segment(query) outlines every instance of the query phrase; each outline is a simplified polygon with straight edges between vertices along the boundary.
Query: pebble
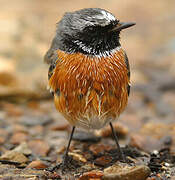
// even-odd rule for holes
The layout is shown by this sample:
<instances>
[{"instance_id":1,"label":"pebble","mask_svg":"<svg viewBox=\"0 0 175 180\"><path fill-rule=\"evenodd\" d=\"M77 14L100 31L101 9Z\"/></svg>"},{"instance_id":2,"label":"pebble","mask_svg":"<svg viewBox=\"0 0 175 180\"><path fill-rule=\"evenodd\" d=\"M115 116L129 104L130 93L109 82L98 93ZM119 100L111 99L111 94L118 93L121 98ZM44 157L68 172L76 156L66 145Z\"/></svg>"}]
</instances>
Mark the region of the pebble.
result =
<instances>
[{"instance_id":1,"label":"pebble","mask_svg":"<svg viewBox=\"0 0 175 180\"><path fill-rule=\"evenodd\" d=\"M113 123L113 127L115 131L116 131L118 135L122 136L126 136L128 133L128 128L122 124L120 123ZM112 135L112 132L110 126L107 126L101 129L96 131L96 135L102 137L108 137Z\"/></svg>"},{"instance_id":2,"label":"pebble","mask_svg":"<svg viewBox=\"0 0 175 180\"><path fill-rule=\"evenodd\" d=\"M87 161L82 155L77 153L71 152L69 152L69 155L72 156L74 160L83 162L84 163L88 162Z\"/></svg>"},{"instance_id":3,"label":"pebble","mask_svg":"<svg viewBox=\"0 0 175 180\"><path fill-rule=\"evenodd\" d=\"M146 135L151 135L156 138L159 139L163 137L167 136L167 135L172 133L173 135L173 127L175 127L175 124L169 124L153 122L151 122L144 124L144 126L140 129L140 133ZM156 122L156 119L155 120Z\"/></svg>"},{"instance_id":4,"label":"pebble","mask_svg":"<svg viewBox=\"0 0 175 180\"><path fill-rule=\"evenodd\" d=\"M29 159L23 154L19 152L16 152L12 150L13 151L8 151L4 154L1 156L0 157L1 160L7 160L22 163L20 164L28 162Z\"/></svg>"},{"instance_id":5,"label":"pebble","mask_svg":"<svg viewBox=\"0 0 175 180\"><path fill-rule=\"evenodd\" d=\"M170 167L170 164L166 162L165 163L164 165L167 167Z\"/></svg>"},{"instance_id":6,"label":"pebble","mask_svg":"<svg viewBox=\"0 0 175 180\"><path fill-rule=\"evenodd\" d=\"M73 136L73 139L78 141L85 142L99 142L101 138L97 136L90 132L80 131L76 131Z\"/></svg>"},{"instance_id":7,"label":"pebble","mask_svg":"<svg viewBox=\"0 0 175 180\"><path fill-rule=\"evenodd\" d=\"M26 168L40 169L44 169L48 167L49 166L45 164L47 163L43 163L45 162L38 160L34 160L36 161L32 161Z\"/></svg>"},{"instance_id":8,"label":"pebble","mask_svg":"<svg viewBox=\"0 0 175 180\"><path fill-rule=\"evenodd\" d=\"M151 152L155 155L158 155L159 153L159 151L157 150L153 150L153 152Z\"/></svg>"},{"instance_id":9,"label":"pebble","mask_svg":"<svg viewBox=\"0 0 175 180\"><path fill-rule=\"evenodd\" d=\"M92 160L93 158L93 157L90 151L85 151L87 152L83 152L83 156L88 160Z\"/></svg>"},{"instance_id":10,"label":"pebble","mask_svg":"<svg viewBox=\"0 0 175 180\"><path fill-rule=\"evenodd\" d=\"M12 136L10 140L11 143L16 145L21 143L22 142L27 141L28 137L28 134L24 132L15 132Z\"/></svg>"},{"instance_id":11,"label":"pebble","mask_svg":"<svg viewBox=\"0 0 175 180\"><path fill-rule=\"evenodd\" d=\"M37 140L33 140L29 141L28 145L30 149L31 149L34 154L42 156L46 156L48 153L50 149L50 147L48 143L39 139L35 139Z\"/></svg>"},{"instance_id":12,"label":"pebble","mask_svg":"<svg viewBox=\"0 0 175 180\"><path fill-rule=\"evenodd\" d=\"M4 142L5 142L8 135L8 132L5 130L1 128L0 131L0 144L4 144ZM0 119L0 121L1 121L1 120Z\"/></svg>"},{"instance_id":13,"label":"pebble","mask_svg":"<svg viewBox=\"0 0 175 180\"><path fill-rule=\"evenodd\" d=\"M10 116L14 118L14 117L18 117L22 115L23 113L22 109L18 106L15 105L17 104L5 103L4 106L4 108L7 113L8 117Z\"/></svg>"},{"instance_id":14,"label":"pebble","mask_svg":"<svg viewBox=\"0 0 175 180\"><path fill-rule=\"evenodd\" d=\"M170 136L165 136L160 139L160 140L164 146L171 146L173 142L173 138Z\"/></svg>"},{"instance_id":15,"label":"pebble","mask_svg":"<svg viewBox=\"0 0 175 180\"><path fill-rule=\"evenodd\" d=\"M5 138L4 137L0 137L0 144L4 144L5 140Z\"/></svg>"},{"instance_id":16,"label":"pebble","mask_svg":"<svg viewBox=\"0 0 175 180\"><path fill-rule=\"evenodd\" d=\"M105 169L104 168L104 173L103 180L146 180L146 179L150 174L150 170L147 166L143 165L134 166L124 165L114 164L114 165L109 167Z\"/></svg>"},{"instance_id":17,"label":"pebble","mask_svg":"<svg viewBox=\"0 0 175 180\"><path fill-rule=\"evenodd\" d=\"M129 144L134 147L139 148L137 149L144 150L146 152L151 152L156 149L156 150L160 150L162 146L162 145L161 141L151 136L138 134L134 133L136 134L132 134L130 140Z\"/></svg>"},{"instance_id":18,"label":"pebble","mask_svg":"<svg viewBox=\"0 0 175 180\"><path fill-rule=\"evenodd\" d=\"M80 178L77 180L101 180L104 174L102 173L104 172L98 171L91 171L89 172L84 173L81 177L80 175Z\"/></svg>"},{"instance_id":19,"label":"pebble","mask_svg":"<svg viewBox=\"0 0 175 180\"><path fill-rule=\"evenodd\" d=\"M112 149L112 147L108 145L100 144L92 144L89 148L89 149L94 155L103 154L104 154L105 151L108 151Z\"/></svg>"},{"instance_id":20,"label":"pebble","mask_svg":"<svg viewBox=\"0 0 175 180\"><path fill-rule=\"evenodd\" d=\"M42 135L44 131L44 127L40 125L37 125L33 127L30 129L30 134L34 136L38 135Z\"/></svg>"},{"instance_id":21,"label":"pebble","mask_svg":"<svg viewBox=\"0 0 175 180\"><path fill-rule=\"evenodd\" d=\"M45 176L46 176L48 180L62 180L61 176L59 174L55 172L51 172L45 171Z\"/></svg>"},{"instance_id":22,"label":"pebble","mask_svg":"<svg viewBox=\"0 0 175 180\"><path fill-rule=\"evenodd\" d=\"M108 165L112 160L112 157L110 156L102 156L100 157L96 159L95 158L94 164L100 166L104 167Z\"/></svg>"},{"instance_id":23,"label":"pebble","mask_svg":"<svg viewBox=\"0 0 175 180\"><path fill-rule=\"evenodd\" d=\"M25 116L21 117L20 121L22 121L20 122L26 126L32 126L41 125L45 125L50 124L53 120L50 116L44 115L36 116L33 115L29 116Z\"/></svg>"},{"instance_id":24,"label":"pebble","mask_svg":"<svg viewBox=\"0 0 175 180\"><path fill-rule=\"evenodd\" d=\"M26 142L24 142L22 143L14 149L13 150L13 151L21 153L25 155L30 155L32 153L31 148L30 150Z\"/></svg>"},{"instance_id":25,"label":"pebble","mask_svg":"<svg viewBox=\"0 0 175 180\"><path fill-rule=\"evenodd\" d=\"M69 129L70 127L71 126L67 123L61 123L63 124L58 123L60 124L53 124L50 128L51 130L58 131L64 131Z\"/></svg>"},{"instance_id":26,"label":"pebble","mask_svg":"<svg viewBox=\"0 0 175 180\"><path fill-rule=\"evenodd\" d=\"M14 124L13 127L13 132L19 132L28 133L28 129L24 126L20 124Z\"/></svg>"}]
</instances>

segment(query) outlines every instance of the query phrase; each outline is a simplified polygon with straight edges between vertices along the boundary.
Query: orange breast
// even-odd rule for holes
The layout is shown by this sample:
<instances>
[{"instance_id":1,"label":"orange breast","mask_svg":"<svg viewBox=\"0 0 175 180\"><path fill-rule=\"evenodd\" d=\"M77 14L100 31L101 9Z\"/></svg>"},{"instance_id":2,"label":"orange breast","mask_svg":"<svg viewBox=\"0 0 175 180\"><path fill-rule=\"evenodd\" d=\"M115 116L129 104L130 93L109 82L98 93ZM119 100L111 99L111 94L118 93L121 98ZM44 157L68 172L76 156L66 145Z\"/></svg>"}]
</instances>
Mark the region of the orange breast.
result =
<instances>
[{"instance_id":1,"label":"orange breast","mask_svg":"<svg viewBox=\"0 0 175 180\"><path fill-rule=\"evenodd\" d=\"M125 62L124 52L121 48L109 56L105 57L92 56L92 57L84 55L80 53L71 54L67 54L62 51L58 50L58 58L56 67L49 81L49 85L54 92L59 92L54 94L54 99L56 107L72 125L85 127L86 128L100 128L104 126L107 122L115 120L124 109L126 107L128 99L127 88L128 82L129 84L128 71Z\"/></svg>"}]
</instances>

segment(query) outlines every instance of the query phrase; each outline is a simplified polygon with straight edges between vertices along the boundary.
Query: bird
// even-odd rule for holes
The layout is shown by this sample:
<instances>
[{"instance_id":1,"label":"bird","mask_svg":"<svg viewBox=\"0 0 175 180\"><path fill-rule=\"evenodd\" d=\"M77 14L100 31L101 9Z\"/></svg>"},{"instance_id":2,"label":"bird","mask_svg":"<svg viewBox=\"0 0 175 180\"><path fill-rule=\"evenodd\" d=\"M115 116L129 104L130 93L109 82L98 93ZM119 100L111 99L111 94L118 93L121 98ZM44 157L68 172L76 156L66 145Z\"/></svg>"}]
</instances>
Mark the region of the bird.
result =
<instances>
[{"instance_id":1,"label":"bird","mask_svg":"<svg viewBox=\"0 0 175 180\"><path fill-rule=\"evenodd\" d=\"M87 130L91 130L103 128L106 125L110 125L121 159L125 161L125 157L121 149L115 132L112 124L126 108L130 91L130 70L128 58L125 50L121 47L120 40L120 32L125 29L135 25L133 22L121 22L111 13L105 9L97 8L86 8L71 12L66 12L63 16L61 20L57 23L56 32L49 49L44 56L44 61L49 64L48 79L48 84L50 91L53 95L55 106L56 108L72 126L72 130L70 136L63 160L63 164L65 164L68 158L68 154L75 127L83 128Z\"/></svg>"}]
</instances>

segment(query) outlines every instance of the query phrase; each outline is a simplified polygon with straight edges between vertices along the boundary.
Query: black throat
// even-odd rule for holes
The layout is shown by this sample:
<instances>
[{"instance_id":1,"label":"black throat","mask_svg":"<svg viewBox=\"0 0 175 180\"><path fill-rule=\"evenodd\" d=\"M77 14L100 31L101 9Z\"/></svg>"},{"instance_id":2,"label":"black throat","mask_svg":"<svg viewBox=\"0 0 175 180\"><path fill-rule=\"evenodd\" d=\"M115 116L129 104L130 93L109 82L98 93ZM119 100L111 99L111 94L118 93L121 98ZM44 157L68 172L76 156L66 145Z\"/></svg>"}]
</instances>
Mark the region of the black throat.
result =
<instances>
[{"instance_id":1,"label":"black throat","mask_svg":"<svg viewBox=\"0 0 175 180\"><path fill-rule=\"evenodd\" d=\"M120 46L119 37L119 33L121 32L110 31L110 29L115 25L111 24L110 25L103 27L100 26L90 27L85 28L82 32L79 32L75 35L77 36L71 36L68 34L62 34L61 39L60 38L61 43L59 44L59 48L62 50L67 52L68 53L75 53L79 52L84 54L87 55L96 55L109 54L111 50L112 50Z\"/></svg>"}]
</instances>

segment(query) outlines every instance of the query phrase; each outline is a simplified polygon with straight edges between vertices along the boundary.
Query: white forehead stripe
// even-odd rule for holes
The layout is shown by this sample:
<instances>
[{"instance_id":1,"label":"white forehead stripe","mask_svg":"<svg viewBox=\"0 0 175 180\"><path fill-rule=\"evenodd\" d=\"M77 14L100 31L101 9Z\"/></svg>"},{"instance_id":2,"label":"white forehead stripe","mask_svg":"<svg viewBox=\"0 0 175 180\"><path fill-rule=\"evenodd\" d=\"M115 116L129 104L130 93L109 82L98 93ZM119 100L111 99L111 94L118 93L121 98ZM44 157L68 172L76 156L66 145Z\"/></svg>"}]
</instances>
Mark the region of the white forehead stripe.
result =
<instances>
[{"instance_id":1,"label":"white forehead stripe","mask_svg":"<svg viewBox=\"0 0 175 180\"><path fill-rule=\"evenodd\" d=\"M112 14L102 10L101 12L104 19L108 20L109 21L115 21L116 19Z\"/></svg>"}]
</instances>

